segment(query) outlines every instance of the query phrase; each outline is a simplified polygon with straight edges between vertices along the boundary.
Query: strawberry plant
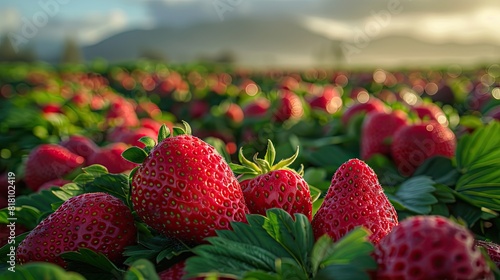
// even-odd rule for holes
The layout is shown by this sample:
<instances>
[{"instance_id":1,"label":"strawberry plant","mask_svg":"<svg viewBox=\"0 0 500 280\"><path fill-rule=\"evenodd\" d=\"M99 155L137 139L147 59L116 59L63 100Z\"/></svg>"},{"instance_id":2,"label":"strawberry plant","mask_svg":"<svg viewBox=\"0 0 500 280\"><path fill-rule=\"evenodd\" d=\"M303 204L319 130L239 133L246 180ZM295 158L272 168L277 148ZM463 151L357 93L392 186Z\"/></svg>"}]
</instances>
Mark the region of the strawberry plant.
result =
<instances>
[{"instance_id":1,"label":"strawberry plant","mask_svg":"<svg viewBox=\"0 0 500 280\"><path fill-rule=\"evenodd\" d=\"M390 279L394 276L432 276L476 278L498 278L498 247L500 243L499 170L500 124L498 120L498 77L489 76L488 69L465 70L455 79L444 70L420 71L384 71L385 81L374 78L373 72L320 70L300 71L249 71L212 65L190 65L176 66L150 62L102 66L55 67L0 64L0 143L0 241L1 278L102 279L159 279L170 277L240 279ZM128 213L127 231L136 231L127 244L101 227L110 228L106 213L86 207L92 216L90 225L81 222L86 213L78 214L79 198L103 196L114 214ZM10 182L16 185L15 230L11 231L8 192ZM12 251L8 242L15 242L18 256L15 274L9 271L8 254ZM53 262L27 262L48 246L48 255L40 259ZM66 235L76 237L84 247L64 245ZM464 249L457 238L441 238L455 232L471 245ZM108 238L120 246L115 254L106 251ZM416 245L408 236L421 236L422 244ZM90 226L93 230L80 235L79 230ZM186 120L191 124L178 126L179 120ZM9 180L9 172L16 173L15 180ZM61 235L57 233L64 228L72 229ZM427 254L417 254L424 247ZM471 260L479 266L470 268Z\"/></svg>"}]
</instances>

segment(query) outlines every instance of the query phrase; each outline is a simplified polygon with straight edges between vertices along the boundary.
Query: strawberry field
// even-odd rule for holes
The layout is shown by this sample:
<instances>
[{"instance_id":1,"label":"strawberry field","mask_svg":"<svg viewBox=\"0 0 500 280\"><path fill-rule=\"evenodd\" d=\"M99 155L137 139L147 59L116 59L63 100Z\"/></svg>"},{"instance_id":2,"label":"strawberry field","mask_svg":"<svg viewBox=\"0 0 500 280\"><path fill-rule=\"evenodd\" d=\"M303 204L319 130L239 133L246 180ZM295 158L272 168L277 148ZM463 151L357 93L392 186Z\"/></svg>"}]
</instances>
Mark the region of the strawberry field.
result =
<instances>
[{"instance_id":1,"label":"strawberry field","mask_svg":"<svg viewBox=\"0 0 500 280\"><path fill-rule=\"evenodd\" d=\"M465 69L447 68L394 70L366 69L338 71L317 69L303 70L249 70L217 65L168 65L149 62L110 65L96 61L88 65L0 64L0 268L0 279L500 279L500 73L497 65Z\"/></svg>"}]
</instances>

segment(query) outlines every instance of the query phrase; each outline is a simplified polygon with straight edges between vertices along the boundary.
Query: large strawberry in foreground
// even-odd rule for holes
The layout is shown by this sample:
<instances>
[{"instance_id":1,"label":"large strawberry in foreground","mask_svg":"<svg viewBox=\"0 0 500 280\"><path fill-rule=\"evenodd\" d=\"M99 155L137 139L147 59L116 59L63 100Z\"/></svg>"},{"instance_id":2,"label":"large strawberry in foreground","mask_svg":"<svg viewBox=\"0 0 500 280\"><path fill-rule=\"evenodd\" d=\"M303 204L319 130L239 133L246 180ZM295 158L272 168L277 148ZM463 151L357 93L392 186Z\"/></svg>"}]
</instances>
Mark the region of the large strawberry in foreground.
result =
<instances>
[{"instance_id":1,"label":"large strawberry in foreground","mask_svg":"<svg viewBox=\"0 0 500 280\"><path fill-rule=\"evenodd\" d=\"M371 231L370 240L372 243L376 244L398 224L398 217L395 209L384 193L376 175L372 169L364 162L358 159L351 159L340 166L333 176L330 186L323 202L312 220L313 231L316 239L327 233L334 241L338 240L348 232L358 226L363 226Z\"/></svg>"},{"instance_id":2,"label":"large strawberry in foreground","mask_svg":"<svg viewBox=\"0 0 500 280\"><path fill-rule=\"evenodd\" d=\"M375 254L378 264L377 279L466 279L470 280L479 279L493 279L491 271L479 249L475 246L473 234L464 227L459 225L444 217L438 216L414 216L404 220L376 246Z\"/></svg>"},{"instance_id":3,"label":"large strawberry in foreground","mask_svg":"<svg viewBox=\"0 0 500 280\"><path fill-rule=\"evenodd\" d=\"M148 225L169 237L173 237L189 243L202 243L205 237L214 236L216 230L225 229L230 229L230 222L237 221L246 221L245 215L248 211L239 183L228 165L220 154L209 144L194 136L190 135L189 125L185 124L186 130L175 128L169 137L165 126L161 128L158 144L154 147L154 142L150 137L145 152L137 147L133 147L123 153L125 157L138 162L142 161L132 178L131 198L134 208L141 219ZM135 154L140 156L142 152L143 158L131 159L128 155Z\"/></svg>"},{"instance_id":4,"label":"large strawberry in foreground","mask_svg":"<svg viewBox=\"0 0 500 280\"><path fill-rule=\"evenodd\" d=\"M54 212L37 225L17 247L17 257L20 264L37 261L51 262L65 267L65 262L59 255L64 252L76 251L80 248L87 248L105 255L112 261L118 263L123 259L123 252L126 246L133 245L136 241L137 231L131 210L119 199L109 194L99 192L95 193L86 193L71 198L66 201Z\"/></svg>"},{"instance_id":5,"label":"large strawberry in foreground","mask_svg":"<svg viewBox=\"0 0 500 280\"><path fill-rule=\"evenodd\" d=\"M240 148L239 158L241 165L232 164L231 166L235 173L242 174L239 178L244 197L250 213L265 215L267 210L273 208L280 208L289 213L292 217L297 213L304 214L310 221L312 218L312 200L309 186L300 173L288 167L298 157L298 150L292 157L282 160L274 165L276 153L273 144L269 140L267 150L264 159L259 159L255 154L254 163L245 158Z\"/></svg>"},{"instance_id":6,"label":"large strawberry in foreground","mask_svg":"<svg viewBox=\"0 0 500 280\"><path fill-rule=\"evenodd\" d=\"M391 145L391 154L400 173L407 176L412 175L415 171L425 160L434 156L441 156L451 158L455 155L455 151L457 143L455 135L450 129L434 121L430 121L412 125L401 128L394 134L393 141Z\"/></svg>"},{"instance_id":7,"label":"large strawberry in foreground","mask_svg":"<svg viewBox=\"0 0 500 280\"><path fill-rule=\"evenodd\" d=\"M85 160L83 157L73 153L61 146L53 144L41 144L31 151L28 157L25 168L25 181L27 185L31 190L36 191L45 183L52 180L60 178L75 170L75 169L83 164Z\"/></svg>"}]
</instances>

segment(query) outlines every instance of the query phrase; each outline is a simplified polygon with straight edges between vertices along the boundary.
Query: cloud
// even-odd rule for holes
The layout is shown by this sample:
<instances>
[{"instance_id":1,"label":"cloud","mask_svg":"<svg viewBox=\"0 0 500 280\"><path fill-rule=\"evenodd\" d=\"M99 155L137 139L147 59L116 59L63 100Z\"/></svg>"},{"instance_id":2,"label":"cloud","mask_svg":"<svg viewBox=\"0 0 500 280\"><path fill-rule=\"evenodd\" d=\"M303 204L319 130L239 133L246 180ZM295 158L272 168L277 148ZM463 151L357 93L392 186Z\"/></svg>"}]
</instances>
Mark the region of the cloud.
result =
<instances>
[{"instance_id":1,"label":"cloud","mask_svg":"<svg viewBox=\"0 0 500 280\"><path fill-rule=\"evenodd\" d=\"M87 44L91 44L96 43L105 38L113 34L118 33L126 29L127 25L127 16L121 9L115 9L117 10L112 10L107 13L103 13L93 14L86 18L83 24L83 28L78 33L78 40Z\"/></svg>"},{"instance_id":2,"label":"cloud","mask_svg":"<svg viewBox=\"0 0 500 280\"><path fill-rule=\"evenodd\" d=\"M0 9L0 33L13 32L21 25L21 15L17 9L12 7L9 7L4 9Z\"/></svg>"},{"instance_id":3,"label":"cloud","mask_svg":"<svg viewBox=\"0 0 500 280\"><path fill-rule=\"evenodd\" d=\"M497 25L500 20L500 5L494 4L490 5L489 1L481 1L475 6L470 5L470 2L465 2L458 0L455 7L448 1L443 1L428 9L423 9L423 6L417 5L413 2L400 1L400 8L397 13L391 13L387 6L379 5L375 8L372 3L370 8L361 15L359 12L348 20L344 20L332 17L308 16L300 18L302 25L312 31L333 40L339 40L353 42L364 36L369 41L380 37L396 35L414 37L424 41L436 43L444 43L448 42L463 43L486 42L500 44L500 37L496 36L498 32ZM444 10L447 12L438 12ZM424 3L428 1L420 1Z\"/></svg>"}]
</instances>

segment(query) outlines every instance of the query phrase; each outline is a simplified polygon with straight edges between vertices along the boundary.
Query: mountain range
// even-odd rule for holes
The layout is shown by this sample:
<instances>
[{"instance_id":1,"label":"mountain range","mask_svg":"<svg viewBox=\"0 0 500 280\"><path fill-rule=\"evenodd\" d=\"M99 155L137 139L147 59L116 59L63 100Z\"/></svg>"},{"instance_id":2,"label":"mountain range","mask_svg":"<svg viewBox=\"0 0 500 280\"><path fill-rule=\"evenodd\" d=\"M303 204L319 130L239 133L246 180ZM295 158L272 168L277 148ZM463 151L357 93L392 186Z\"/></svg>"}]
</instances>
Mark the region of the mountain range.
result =
<instances>
[{"instance_id":1,"label":"mountain range","mask_svg":"<svg viewBox=\"0 0 500 280\"><path fill-rule=\"evenodd\" d=\"M296 20L279 18L266 20L248 19L239 19L173 28L165 27L143 30L130 30L112 36L94 45L83 47L83 54L86 59L104 58L112 62L135 60L147 53L153 53L166 58L169 62L178 63L214 58L225 54L233 57L236 64L248 67L312 67L316 66L339 67L416 67L449 64L471 65L481 63L500 62L500 46L485 42L463 43L448 42L442 43L427 42L413 37L409 34L376 38L362 44L330 39L309 29Z\"/></svg>"}]
</instances>

